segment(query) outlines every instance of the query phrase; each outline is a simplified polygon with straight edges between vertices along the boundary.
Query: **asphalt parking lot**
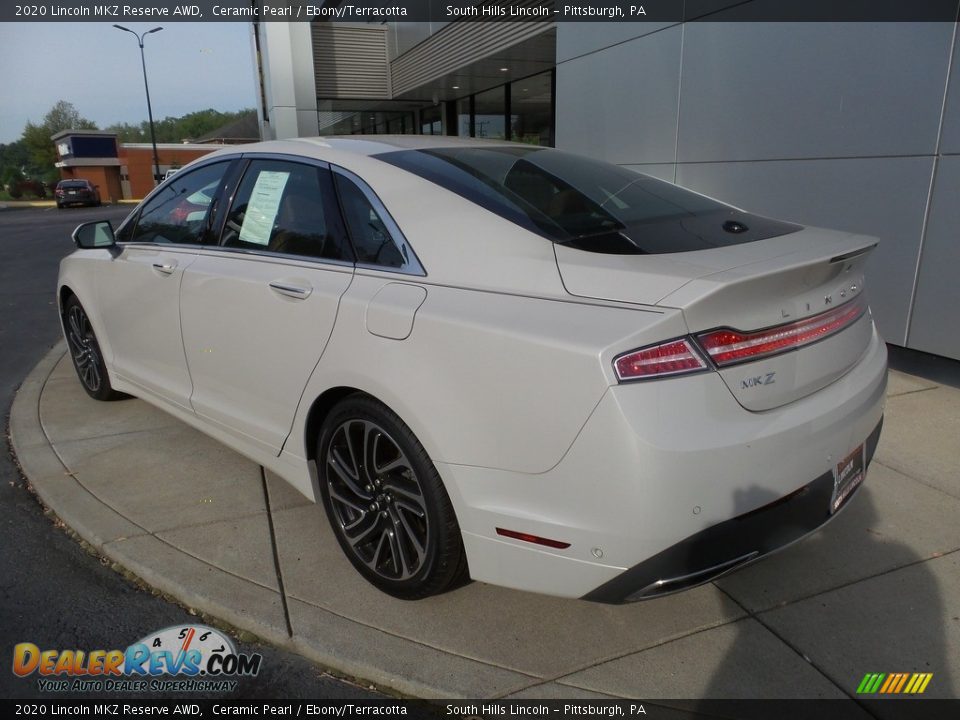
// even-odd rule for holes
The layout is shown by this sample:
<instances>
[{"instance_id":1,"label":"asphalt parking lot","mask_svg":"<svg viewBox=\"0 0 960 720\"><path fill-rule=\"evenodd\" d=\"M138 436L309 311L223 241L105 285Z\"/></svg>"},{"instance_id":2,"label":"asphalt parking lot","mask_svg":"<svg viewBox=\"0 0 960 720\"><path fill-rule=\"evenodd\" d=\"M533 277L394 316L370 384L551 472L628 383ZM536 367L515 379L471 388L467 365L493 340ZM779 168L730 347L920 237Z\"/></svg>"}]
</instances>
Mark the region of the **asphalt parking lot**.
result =
<instances>
[{"instance_id":1,"label":"asphalt parking lot","mask_svg":"<svg viewBox=\"0 0 960 720\"><path fill-rule=\"evenodd\" d=\"M318 508L251 463L139 400L97 404L85 396L61 347L42 353L56 336L55 326L29 346L34 354L19 365L35 366L16 398L10 424L14 448L32 485L60 518L111 559L181 600L315 661L403 693L427 697L854 698L865 673L933 673L925 697L954 698L960 685L960 504L960 394L955 363L937 363L938 372L891 372L884 432L865 485L849 508L824 530L792 548L716 582L674 596L627 606L607 606L511 591L475 583L439 597L408 604L382 595L358 578L339 551ZM15 604L8 591L2 612L37 633L54 620ZM56 610L73 618L75 642L87 643L85 623L63 605ZM34 509L39 549L55 534ZM870 706L874 716L896 717L895 704ZM49 307L32 317L42 327L56 322ZM28 583L37 574L11 567L16 582ZM25 505L30 498L14 487L12 495ZM53 566L42 575L59 579L60 568ZM4 524L10 543L17 528Z\"/></svg>"}]
</instances>

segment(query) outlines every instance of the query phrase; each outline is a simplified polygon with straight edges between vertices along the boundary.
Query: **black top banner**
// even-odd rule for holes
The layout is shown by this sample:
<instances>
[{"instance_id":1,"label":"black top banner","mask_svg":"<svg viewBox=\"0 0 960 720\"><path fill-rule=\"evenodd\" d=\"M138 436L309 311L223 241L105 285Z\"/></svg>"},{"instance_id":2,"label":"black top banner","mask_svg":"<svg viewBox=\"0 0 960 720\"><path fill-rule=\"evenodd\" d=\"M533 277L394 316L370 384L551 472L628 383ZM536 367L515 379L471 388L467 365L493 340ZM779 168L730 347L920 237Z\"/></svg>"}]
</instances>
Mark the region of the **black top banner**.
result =
<instances>
[{"instance_id":1,"label":"black top banner","mask_svg":"<svg viewBox=\"0 0 960 720\"><path fill-rule=\"evenodd\" d=\"M418 720L475 720L479 719L510 720L544 718L586 720L606 718L665 720L720 718L751 720L842 720L881 717L891 720L939 720L958 717L960 700L923 700L919 699L871 701L837 700L603 700L514 700L466 699L435 701L402 699L364 700L299 699L295 700L217 700L185 698L181 700L77 699L61 696L51 700L1 700L0 704L13 716L80 718L132 718L155 717L186 718L255 717L327 719L378 718L410 718Z\"/></svg>"},{"instance_id":2,"label":"black top banner","mask_svg":"<svg viewBox=\"0 0 960 720\"><path fill-rule=\"evenodd\" d=\"M607 22L672 23L692 20L710 22L858 22L957 21L960 0L659 0L561 2L557 0L489 0L480 3L468 0L126 0L117 4L100 0L43 0L39 2L7 2L0 5L0 22L116 22L121 21L168 22L359 22L363 23L447 21L486 22Z\"/></svg>"}]
</instances>

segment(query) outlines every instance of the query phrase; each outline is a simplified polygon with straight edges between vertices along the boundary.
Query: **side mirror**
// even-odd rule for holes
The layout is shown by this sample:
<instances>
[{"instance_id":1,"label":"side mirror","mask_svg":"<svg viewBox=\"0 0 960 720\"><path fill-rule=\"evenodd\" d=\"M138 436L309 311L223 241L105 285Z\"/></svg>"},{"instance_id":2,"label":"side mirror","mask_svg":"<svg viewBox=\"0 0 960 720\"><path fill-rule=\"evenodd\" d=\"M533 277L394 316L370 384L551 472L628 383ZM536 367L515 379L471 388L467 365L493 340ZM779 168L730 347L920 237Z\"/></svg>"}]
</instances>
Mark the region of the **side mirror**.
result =
<instances>
[{"instance_id":1,"label":"side mirror","mask_svg":"<svg viewBox=\"0 0 960 720\"><path fill-rule=\"evenodd\" d=\"M109 221L94 221L79 225L72 233L72 239L78 248L84 249L111 248L115 246L116 242L112 226Z\"/></svg>"}]
</instances>

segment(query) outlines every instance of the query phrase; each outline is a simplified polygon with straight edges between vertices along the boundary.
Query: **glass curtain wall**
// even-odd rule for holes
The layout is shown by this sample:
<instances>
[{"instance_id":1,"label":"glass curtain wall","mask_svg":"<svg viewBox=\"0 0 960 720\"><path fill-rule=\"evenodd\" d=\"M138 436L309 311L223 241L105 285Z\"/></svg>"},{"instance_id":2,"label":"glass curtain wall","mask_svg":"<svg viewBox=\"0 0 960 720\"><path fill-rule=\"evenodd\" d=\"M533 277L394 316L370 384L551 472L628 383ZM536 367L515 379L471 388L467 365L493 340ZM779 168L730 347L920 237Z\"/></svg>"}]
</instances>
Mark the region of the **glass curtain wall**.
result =
<instances>
[{"instance_id":1,"label":"glass curtain wall","mask_svg":"<svg viewBox=\"0 0 960 720\"><path fill-rule=\"evenodd\" d=\"M553 96L554 88L553 71L548 71L451 102L457 126L449 133L464 137L472 137L510 140L534 145L553 146L554 111Z\"/></svg>"},{"instance_id":2,"label":"glass curtain wall","mask_svg":"<svg viewBox=\"0 0 960 720\"><path fill-rule=\"evenodd\" d=\"M534 145L553 146L552 127L553 108L552 99L552 72L547 72L521 80L513 82L510 89L510 116L511 140Z\"/></svg>"},{"instance_id":3,"label":"glass curtain wall","mask_svg":"<svg viewBox=\"0 0 960 720\"><path fill-rule=\"evenodd\" d=\"M498 139L506 139L506 100L507 86L501 86L475 95L474 108L474 136L479 138Z\"/></svg>"},{"instance_id":4,"label":"glass curtain wall","mask_svg":"<svg viewBox=\"0 0 960 720\"><path fill-rule=\"evenodd\" d=\"M343 110L321 110L318 114L321 135L375 134L411 134L440 135L446 133L460 136L507 140L535 145L554 146L554 88L553 71L547 71L475 94L437 105L421 108L418 113L411 110L398 111L349 109Z\"/></svg>"},{"instance_id":5,"label":"glass curtain wall","mask_svg":"<svg viewBox=\"0 0 960 720\"><path fill-rule=\"evenodd\" d=\"M472 110L471 111L472 100L471 96L456 101L456 111L457 123L456 134L461 137L468 137L473 136Z\"/></svg>"},{"instance_id":6,"label":"glass curtain wall","mask_svg":"<svg viewBox=\"0 0 960 720\"><path fill-rule=\"evenodd\" d=\"M434 106L423 109L420 114L420 134L429 135L443 135L442 122L442 106Z\"/></svg>"}]
</instances>

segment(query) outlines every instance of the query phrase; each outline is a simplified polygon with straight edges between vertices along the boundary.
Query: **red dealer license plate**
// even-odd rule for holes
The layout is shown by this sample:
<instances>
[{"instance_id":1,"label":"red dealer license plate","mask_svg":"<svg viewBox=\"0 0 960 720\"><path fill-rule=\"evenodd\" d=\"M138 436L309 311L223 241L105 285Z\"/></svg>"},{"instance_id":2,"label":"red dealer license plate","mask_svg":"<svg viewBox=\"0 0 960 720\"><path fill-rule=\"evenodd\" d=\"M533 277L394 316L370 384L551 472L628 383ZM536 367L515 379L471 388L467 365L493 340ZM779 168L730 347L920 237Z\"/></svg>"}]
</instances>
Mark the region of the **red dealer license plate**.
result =
<instances>
[{"instance_id":1,"label":"red dealer license plate","mask_svg":"<svg viewBox=\"0 0 960 720\"><path fill-rule=\"evenodd\" d=\"M864 446L861 444L840 462L836 466L834 473L834 491L831 503L831 513L836 512L863 481L865 473Z\"/></svg>"}]
</instances>

